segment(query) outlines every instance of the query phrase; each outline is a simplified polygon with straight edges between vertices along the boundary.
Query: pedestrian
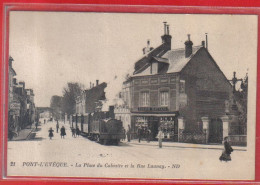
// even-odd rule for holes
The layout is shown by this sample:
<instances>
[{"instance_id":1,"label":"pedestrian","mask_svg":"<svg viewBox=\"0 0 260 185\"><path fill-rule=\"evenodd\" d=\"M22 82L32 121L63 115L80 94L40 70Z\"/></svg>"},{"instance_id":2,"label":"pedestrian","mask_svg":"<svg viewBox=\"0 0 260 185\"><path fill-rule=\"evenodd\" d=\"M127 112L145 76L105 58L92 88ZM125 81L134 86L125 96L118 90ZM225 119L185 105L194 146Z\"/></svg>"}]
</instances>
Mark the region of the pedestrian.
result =
<instances>
[{"instance_id":1,"label":"pedestrian","mask_svg":"<svg viewBox=\"0 0 260 185\"><path fill-rule=\"evenodd\" d=\"M125 141L126 136L126 132L125 128L123 128L123 132L124 136L123 141Z\"/></svg>"},{"instance_id":2,"label":"pedestrian","mask_svg":"<svg viewBox=\"0 0 260 185\"><path fill-rule=\"evenodd\" d=\"M141 142L141 138L143 133L143 130L141 126L139 127L138 128L138 138L139 144Z\"/></svg>"},{"instance_id":3,"label":"pedestrian","mask_svg":"<svg viewBox=\"0 0 260 185\"><path fill-rule=\"evenodd\" d=\"M230 156L233 151L233 150L228 140L228 137L225 137L224 140L224 152L223 150L222 154L219 159L221 161L226 161L224 162L231 161L231 156Z\"/></svg>"},{"instance_id":4,"label":"pedestrian","mask_svg":"<svg viewBox=\"0 0 260 185\"><path fill-rule=\"evenodd\" d=\"M65 127L63 125L62 128L60 130L61 138L65 139L64 138L65 134L66 136Z\"/></svg>"},{"instance_id":5,"label":"pedestrian","mask_svg":"<svg viewBox=\"0 0 260 185\"><path fill-rule=\"evenodd\" d=\"M49 137L51 140L54 135L53 134L54 130L52 130L52 126L48 131L49 131Z\"/></svg>"},{"instance_id":6,"label":"pedestrian","mask_svg":"<svg viewBox=\"0 0 260 185\"><path fill-rule=\"evenodd\" d=\"M10 129L8 129L8 136L9 140L12 140L14 136L13 131Z\"/></svg>"},{"instance_id":7,"label":"pedestrian","mask_svg":"<svg viewBox=\"0 0 260 185\"><path fill-rule=\"evenodd\" d=\"M163 133L161 127L159 127L159 131L157 137L158 138L159 148L162 148L162 143Z\"/></svg>"},{"instance_id":8,"label":"pedestrian","mask_svg":"<svg viewBox=\"0 0 260 185\"><path fill-rule=\"evenodd\" d=\"M147 139L148 144L149 143L151 138L151 131L148 127L147 131L147 135L146 133Z\"/></svg>"},{"instance_id":9,"label":"pedestrian","mask_svg":"<svg viewBox=\"0 0 260 185\"><path fill-rule=\"evenodd\" d=\"M76 137L75 133L76 135L76 131L74 127L71 128L72 133L72 137L76 138L74 137Z\"/></svg>"},{"instance_id":10,"label":"pedestrian","mask_svg":"<svg viewBox=\"0 0 260 185\"><path fill-rule=\"evenodd\" d=\"M57 121L56 127L56 131L58 134L59 127L59 123Z\"/></svg>"},{"instance_id":11,"label":"pedestrian","mask_svg":"<svg viewBox=\"0 0 260 185\"><path fill-rule=\"evenodd\" d=\"M80 134L80 132L79 127L77 125L76 130L76 134L78 138Z\"/></svg>"},{"instance_id":12,"label":"pedestrian","mask_svg":"<svg viewBox=\"0 0 260 185\"><path fill-rule=\"evenodd\" d=\"M128 129L126 135L127 133L127 137L129 143L131 139L131 130L130 125L128 125Z\"/></svg>"},{"instance_id":13,"label":"pedestrian","mask_svg":"<svg viewBox=\"0 0 260 185\"><path fill-rule=\"evenodd\" d=\"M46 119L44 119L44 125L46 123Z\"/></svg>"},{"instance_id":14,"label":"pedestrian","mask_svg":"<svg viewBox=\"0 0 260 185\"><path fill-rule=\"evenodd\" d=\"M38 121L36 121L35 123L36 131L38 126Z\"/></svg>"}]
</instances>

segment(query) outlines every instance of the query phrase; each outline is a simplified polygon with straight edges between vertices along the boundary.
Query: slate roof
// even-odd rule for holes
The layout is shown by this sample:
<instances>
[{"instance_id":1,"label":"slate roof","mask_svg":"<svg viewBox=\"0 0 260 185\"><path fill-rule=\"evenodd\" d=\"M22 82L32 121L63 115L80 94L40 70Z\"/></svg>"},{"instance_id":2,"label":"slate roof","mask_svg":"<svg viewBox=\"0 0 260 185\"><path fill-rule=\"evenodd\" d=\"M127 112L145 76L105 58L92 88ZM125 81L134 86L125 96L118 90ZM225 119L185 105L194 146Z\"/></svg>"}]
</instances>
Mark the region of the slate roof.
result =
<instances>
[{"instance_id":1,"label":"slate roof","mask_svg":"<svg viewBox=\"0 0 260 185\"><path fill-rule=\"evenodd\" d=\"M161 57L166 58L169 60L169 65L170 63L167 73L169 73L180 72L186 65L197 52L203 46L195 46L194 48L193 46L193 51L189 58L185 58L185 50L184 48L173 50L168 51L166 54Z\"/></svg>"},{"instance_id":2,"label":"slate roof","mask_svg":"<svg viewBox=\"0 0 260 185\"><path fill-rule=\"evenodd\" d=\"M136 74L140 72L141 71L145 70L150 64L149 61L153 58L151 57L156 57L160 58L162 56L168 51L165 46L167 44L165 43L162 44L149 52L144 55L138 60L137 61L135 64L135 70L134 74Z\"/></svg>"},{"instance_id":3,"label":"slate roof","mask_svg":"<svg viewBox=\"0 0 260 185\"><path fill-rule=\"evenodd\" d=\"M185 55L185 48L175 49L166 51L164 54L159 57L160 56L153 56L150 58L150 62L153 59L160 63L167 64L167 70L164 71L164 73L171 73L180 72L186 65L202 46L195 46L192 51L193 51L190 57L186 58ZM142 76L151 75L150 68L148 67L152 64L151 63L147 61L147 62L143 67L143 71L139 70L141 71L139 73L135 73L132 77L138 76Z\"/></svg>"}]
</instances>

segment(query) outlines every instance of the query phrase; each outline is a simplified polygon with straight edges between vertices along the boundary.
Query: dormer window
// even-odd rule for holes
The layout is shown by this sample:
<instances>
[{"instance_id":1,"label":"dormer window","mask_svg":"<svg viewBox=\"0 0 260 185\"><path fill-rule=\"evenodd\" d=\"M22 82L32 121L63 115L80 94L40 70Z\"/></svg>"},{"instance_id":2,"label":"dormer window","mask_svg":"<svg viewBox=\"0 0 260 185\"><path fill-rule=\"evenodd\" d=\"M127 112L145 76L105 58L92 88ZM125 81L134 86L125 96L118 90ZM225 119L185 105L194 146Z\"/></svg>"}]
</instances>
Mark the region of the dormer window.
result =
<instances>
[{"instance_id":1,"label":"dormer window","mask_svg":"<svg viewBox=\"0 0 260 185\"><path fill-rule=\"evenodd\" d=\"M151 74L157 74L158 72L158 62L153 62L151 65Z\"/></svg>"}]
</instances>

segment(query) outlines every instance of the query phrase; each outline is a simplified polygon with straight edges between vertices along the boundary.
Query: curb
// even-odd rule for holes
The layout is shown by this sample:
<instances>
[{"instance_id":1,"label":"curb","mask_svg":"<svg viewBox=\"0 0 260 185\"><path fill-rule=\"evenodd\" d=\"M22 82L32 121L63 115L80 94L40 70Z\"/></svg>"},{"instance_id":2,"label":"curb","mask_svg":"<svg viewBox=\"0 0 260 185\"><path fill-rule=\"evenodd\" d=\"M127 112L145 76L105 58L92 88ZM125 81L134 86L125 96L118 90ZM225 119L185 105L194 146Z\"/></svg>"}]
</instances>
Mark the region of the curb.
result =
<instances>
[{"instance_id":1,"label":"curb","mask_svg":"<svg viewBox=\"0 0 260 185\"><path fill-rule=\"evenodd\" d=\"M173 146L167 145L163 145L163 147L169 147L182 148L197 149L211 149L218 150L222 150L225 148L213 147L201 147L197 146L195 147L181 146L171 145ZM135 143L131 142L128 144L139 145L154 146L158 146L157 144L153 144L139 143ZM234 148L233 146L233 150L236 151L247 151L247 149Z\"/></svg>"}]
</instances>

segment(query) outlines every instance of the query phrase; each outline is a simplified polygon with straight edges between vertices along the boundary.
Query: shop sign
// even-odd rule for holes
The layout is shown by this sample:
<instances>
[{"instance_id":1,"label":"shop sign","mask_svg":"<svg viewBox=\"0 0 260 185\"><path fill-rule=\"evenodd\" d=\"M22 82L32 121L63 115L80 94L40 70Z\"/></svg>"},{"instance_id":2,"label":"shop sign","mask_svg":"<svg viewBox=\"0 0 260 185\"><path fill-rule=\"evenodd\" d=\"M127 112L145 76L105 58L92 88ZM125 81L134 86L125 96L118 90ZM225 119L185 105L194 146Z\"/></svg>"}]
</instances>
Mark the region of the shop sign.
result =
<instances>
[{"instance_id":1,"label":"shop sign","mask_svg":"<svg viewBox=\"0 0 260 185\"><path fill-rule=\"evenodd\" d=\"M10 109L13 110L20 110L20 108L21 104L19 103L12 102L10 105Z\"/></svg>"},{"instance_id":2,"label":"shop sign","mask_svg":"<svg viewBox=\"0 0 260 185\"><path fill-rule=\"evenodd\" d=\"M168 107L138 107L138 111L168 111Z\"/></svg>"},{"instance_id":3,"label":"shop sign","mask_svg":"<svg viewBox=\"0 0 260 185\"><path fill-rule=\"evenodd\" d=\"M11 112L10 110L10 115L14 115L19 116L20 115L20 111L18 110L12 110Z\"/></svg>"}]
</instances>

